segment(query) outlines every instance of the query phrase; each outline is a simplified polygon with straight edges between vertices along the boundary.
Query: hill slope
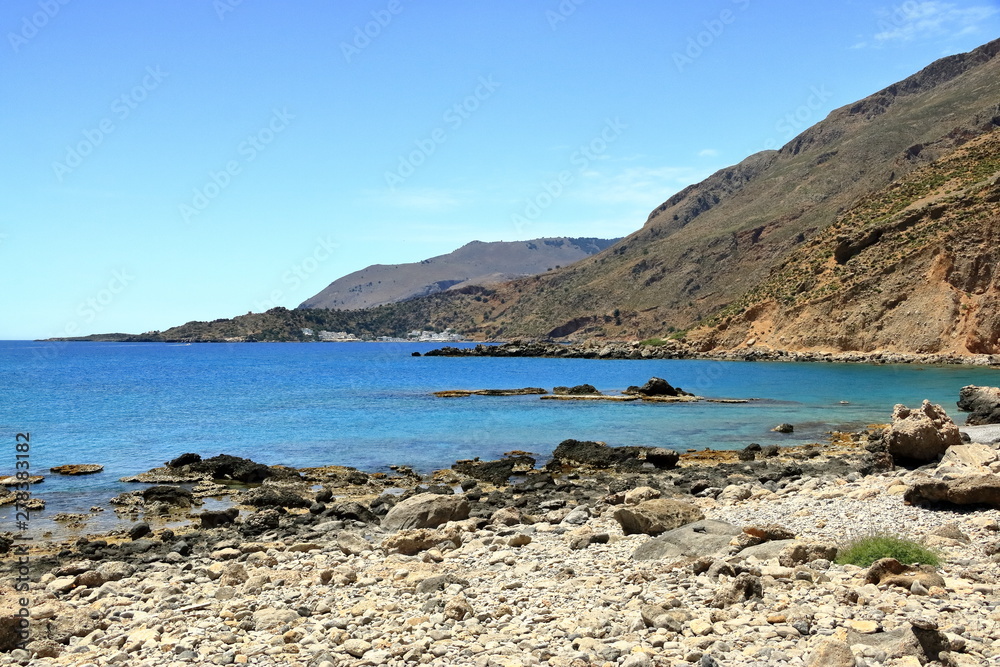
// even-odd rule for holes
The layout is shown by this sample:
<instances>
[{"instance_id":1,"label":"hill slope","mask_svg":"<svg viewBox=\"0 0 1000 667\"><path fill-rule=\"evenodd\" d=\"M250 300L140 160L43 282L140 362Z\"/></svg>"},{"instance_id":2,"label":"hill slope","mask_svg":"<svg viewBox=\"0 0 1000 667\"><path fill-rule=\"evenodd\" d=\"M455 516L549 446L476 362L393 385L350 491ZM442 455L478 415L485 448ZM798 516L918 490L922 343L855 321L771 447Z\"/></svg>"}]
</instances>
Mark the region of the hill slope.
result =
<instances>
[{"instance_id":1,"label":"hill slope","mask_svg":"<svg viewBox=\"0 0 1000 667\"><path fill-rule=\"evenodd\" d=\"M487 242L473 241L450 253L414 263L390 265L374 265L339 278L319 293L301 304L299 308L329 308L353 310L402 301L454 288L493 284L542 273L577 261L607 248L617 241L591 238L546 238L516 242Z\"/></svg>"},{"instance_id":2,"label":"hill slope","mask_svg":"<svg viewBox=\"0 0 1000 667\"><path fill-rule=\"evenodd\" d=\"M758 153L673 196L651 213L643 228L607 250L565 269L498 287L487 318L471 313L479 331L491 336L532 335L627 338L660 334L670 327L687 329L712 315L767 278L791 252L826 229L844 211L861 198L948 154L969 140L1000 125L1000 39L969 53L940 59L917 74L860 101L840 108L777 151Z\"/></svg>"},{"instance_id":3,"label":"hill slope","mask_svg":"<svg viewBox=\"0 0 1000 667\"><path fill-rule=\"evenodd\" d=\"M911 172L907 177L866 198L839 217L835 224L795 251L774 274L721 314L712 325L693 332L689 338L702 349L736 349L750 345L797 351L888 351L991 354L1000 353L1000 134L999 129L971 141L939 161Z\"/></svg>"}]
</instances>

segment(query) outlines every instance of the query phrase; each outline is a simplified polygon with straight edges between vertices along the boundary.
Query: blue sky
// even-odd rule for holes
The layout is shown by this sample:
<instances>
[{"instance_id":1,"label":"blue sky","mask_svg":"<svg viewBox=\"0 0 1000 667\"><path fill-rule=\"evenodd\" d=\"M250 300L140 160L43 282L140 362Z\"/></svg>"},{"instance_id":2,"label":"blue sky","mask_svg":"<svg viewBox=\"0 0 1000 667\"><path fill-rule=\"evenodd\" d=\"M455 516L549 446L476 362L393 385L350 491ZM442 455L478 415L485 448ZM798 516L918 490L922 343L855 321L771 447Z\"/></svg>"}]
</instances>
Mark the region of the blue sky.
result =
<instances>
[{"instance_id":1,"label":"blue sky","mask_svg":"<svg viewBox=\"0 0 1000 667\"><path fill-rule=\"evenodd\" d=\"M759 150L777 147L833 110L899 80L944 55L967 51L1000 35L1000 0L813 3L721 0L699 3L582 0L490 2L187 0L182 2L49 0L5 0L0 7L0 116L6 129L0 175L0 260L7 274L0 289L0 339L162 329L190 320L227 317L280 305L293 307L340 276L370 264L415 261L449 251L471 240L516 240L547 236L623 236L641 227L649 211L680 189Z\"/></svg>"}]
</instances>

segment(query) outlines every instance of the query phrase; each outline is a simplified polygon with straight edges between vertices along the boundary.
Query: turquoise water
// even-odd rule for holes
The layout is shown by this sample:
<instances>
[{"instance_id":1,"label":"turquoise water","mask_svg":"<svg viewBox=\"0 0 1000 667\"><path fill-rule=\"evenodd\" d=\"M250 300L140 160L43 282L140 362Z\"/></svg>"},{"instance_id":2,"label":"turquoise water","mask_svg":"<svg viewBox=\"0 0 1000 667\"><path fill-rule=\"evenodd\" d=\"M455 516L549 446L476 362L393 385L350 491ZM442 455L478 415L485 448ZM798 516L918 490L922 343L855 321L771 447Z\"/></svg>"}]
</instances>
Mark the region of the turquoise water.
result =
<instances>
[{"instance_id":1,"label":"turquoise water","mask_svg":"<svg viewBox=\"0 0 1000 667\"><path fill-rule=\"evenodd\" d=\"M389 464L406 464L423 471L446 467L460 458L494 458L514 448L546 456L563 438L592 439L615 445L652 445L676 448L741 448L751 442L787 444L822 441L827 431L887 421L894 403L918 404L924 397L941 404L958 420L954 402L963 384L1000 384L1000 373L983 368L662 360L654 361L411 357L411 352L431 350L435 344L141 344L0 342L0 473L13 472L15 433L31 431L33 470L66 463L102 463L106 472L83 478L50 477L35 490L49 502L48 511L82 511L126 488L117 478L150 469L183 452L235 454L265 463L297 466L342 464L370 471L385 470ZM605 392L643 383L654 375L704 396L761 399L745 405L608 403L541 401L537 396L442 399L429 395L436 390L591 384ZM797 432L786 437L769 431L780 422L794 423Z\"/></svg>"}]
</instances>

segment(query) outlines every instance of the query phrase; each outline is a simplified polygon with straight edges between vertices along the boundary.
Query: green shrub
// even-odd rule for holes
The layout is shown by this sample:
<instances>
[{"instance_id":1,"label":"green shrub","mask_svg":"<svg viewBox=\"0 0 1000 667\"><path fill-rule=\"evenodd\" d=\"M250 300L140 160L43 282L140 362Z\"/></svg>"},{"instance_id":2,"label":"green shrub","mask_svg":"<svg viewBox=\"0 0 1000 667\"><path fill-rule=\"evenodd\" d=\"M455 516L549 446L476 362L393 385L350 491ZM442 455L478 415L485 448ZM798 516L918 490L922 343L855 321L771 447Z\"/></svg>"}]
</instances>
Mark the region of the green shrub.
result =
<instances>
[{"instance_id":1,"label":"green shrub","mask_svg":"<svg viewBox=\"0 0 1000 667\"><path fill-rule=\"evenodd\" d=\"M658 337L646 339L640 342L641 345L654 346L661 346L667 343L666 341Z\"/></svg>"},{"instance_id":2,"label":"green shrub","mask_svg":"<svg viewBox=\"0 0 1000 667\"><path fill-rule=\"evenodd\" d=\"M854 541L839 553L836 562L840 564L851 564L863 567L867 567L877 560L884 558L894 558L904 564L925 564L936 566L940 563L939 557L933 552L913 541L895 536L882 534L868 536Z\"/></svg>"}]
</instances>

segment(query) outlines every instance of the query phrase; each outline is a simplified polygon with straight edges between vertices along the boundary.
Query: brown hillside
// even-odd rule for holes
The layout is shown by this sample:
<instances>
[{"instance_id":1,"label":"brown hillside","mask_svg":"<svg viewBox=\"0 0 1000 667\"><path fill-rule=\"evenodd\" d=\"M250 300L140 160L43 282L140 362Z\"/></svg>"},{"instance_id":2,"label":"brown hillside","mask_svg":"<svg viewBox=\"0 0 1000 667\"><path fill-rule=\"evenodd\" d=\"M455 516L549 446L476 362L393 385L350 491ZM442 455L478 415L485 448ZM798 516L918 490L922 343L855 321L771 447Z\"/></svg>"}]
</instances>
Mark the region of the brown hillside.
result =
<instances>
[{"instance_id":1,"label":"brown hillside","mask_svg":"<svg viewBox=\"0 0 1000 667\"><path fill-rule=\"evenodd\" d=\"M797 351L865 351L983 353L1000 353L1000 130L977 138L937 162L914 171L901 180L868 197L839 217L836 223L794 252L777 272L718 318L718 323L691 333L690 339L703 349L733 349L752 345Z\"/></svg>"}]
</instances>

